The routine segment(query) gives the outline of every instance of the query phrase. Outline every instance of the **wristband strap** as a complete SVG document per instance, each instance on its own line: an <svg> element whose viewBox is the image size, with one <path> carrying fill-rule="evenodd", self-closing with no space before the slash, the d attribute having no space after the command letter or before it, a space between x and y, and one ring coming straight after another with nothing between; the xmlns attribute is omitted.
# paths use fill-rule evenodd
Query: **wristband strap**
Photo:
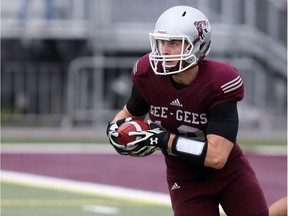
<svg viewBox="0 0 288 216"><path fill-rule="evenodd" d="M157 146L160 147L162 149L167 149L168 147L168 143L170 136L170 132L166 131L164 132L163 132L158 135L160 140L161 140L160 144Z"/></svg>
<svg viewBox="0 0 288 216"><path fill-rule="evenodd" d="M203 165L204 165L205 157L206 157L208 144L207 141L201 141L190 138L183 137L179 136L176 136L173 141L172 146L172 153L173 153L179 156L182 156L191 161L198 164Z"/></svg>

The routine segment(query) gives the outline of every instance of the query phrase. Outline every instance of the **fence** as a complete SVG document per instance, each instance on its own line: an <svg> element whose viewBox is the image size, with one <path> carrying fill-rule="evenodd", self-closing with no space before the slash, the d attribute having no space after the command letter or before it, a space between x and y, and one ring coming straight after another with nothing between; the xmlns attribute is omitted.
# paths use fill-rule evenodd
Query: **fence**
<svg viewBox="0 0 288 216"><path fill-rule="evenodd" d="M75 121L90 122L97 124L109 121L125 103L130 94L130 89L131 85L130 76L133 66L136 61L136 58L117 58L109 57L111 58L97 57L82 57L73 61L69 67L67 99L67 114L64 119L63 124L66 127L71 127Z"/></svg>
<svg viewBox="0 0 288 216"><path fill-rule="evenodd" d="M131 85L130 76L131 71L136 58L90 57L81 57L71 62L68 73L64 72L61 66L54 63L33 63L29 62L25 63L13 62L5 63L2 67L2 90L1 94L2 108L2 123L7 124L14 124L59 125L65 127L69 127L86 124L91 125L103 124L111 119L125 103L130 94L130 89ZM265 75L265 68L250 59L235 59L219 59L234 65L242 75L245 83L246 94L244 102L240 103L239 113L242 123L248 123L261 128L268 128L271 126L267 113L271 112L270 108L274 110L274 114L285 115L286 82L273 85L278 79L269 77L269 73Z"/></svg>
<svg viewBox="0 0 288 216"><path fill-rule="evenodd" d="M101 123L108 120L123 105L130 94L130 85L131 87L130 74L136 58L103 58L83 57L74 60L70 65L68 74L64 69L64 66L60 64L43 62L5 62L2 66L2 76L1 83L2 89L1 93L2 119L2 124L7 125L19 124L44 125L61 125L70 127L74 124Z"/></svg>
<svg viewBox="0 0 288 216"><path fill-rule="evenodd" d="M62 65L56 63L38 62L40 63L30 62L11 62L2 63L1 68L1 104L2 124L11 124L16 123L21 125L21 123L29 124L33 124L37 122L41 122L48 125L62 118L62 116L65 110L65 98L64 96L66 91L65 76Z"/></svg>

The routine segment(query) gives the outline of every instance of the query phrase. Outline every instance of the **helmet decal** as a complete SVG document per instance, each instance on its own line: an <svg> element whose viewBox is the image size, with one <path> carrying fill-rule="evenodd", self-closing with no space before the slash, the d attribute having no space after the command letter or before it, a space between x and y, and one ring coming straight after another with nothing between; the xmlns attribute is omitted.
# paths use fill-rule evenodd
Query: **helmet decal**
<svg viewBox="0 0 288 216"><path fill-rule="evenodd" d="M196 28L198 33L199 39L203 41L205 39L206 35L208 32L208 21L206 20L201 20L199 21L195 21L194 24Z"/></svg>
<svg viewBox="0 0 288 216"><path fill-rule="evenodd" d="M166 30L162 29L159 29L158 28L157 33L162 34L168 34L170 33Z"/></svg>

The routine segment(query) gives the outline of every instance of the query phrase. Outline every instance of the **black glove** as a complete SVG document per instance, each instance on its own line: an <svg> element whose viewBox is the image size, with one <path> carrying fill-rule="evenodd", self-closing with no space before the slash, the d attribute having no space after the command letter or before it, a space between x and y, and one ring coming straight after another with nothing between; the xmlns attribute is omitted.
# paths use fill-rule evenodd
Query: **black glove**
<svg viewBox="0 0 288 216"><path fill-rule="evenodd" d="M131 132L130 131L129 136L133 136L142 137L140 138L139 138L134 141L127 144L129 146L143 146L143 147L134 151L132 149L132 154L139 157L142 157L150 154L157 150L162 149L167 149L168 147L168 143L170 136L170 132L164 130L154 123L150 121L148 121L149 127L150 129L145 131L135 132Z"/></svg>
<svg viewBox="0 0 288 216"><path fill-rule="evenodd" d="M106 135L108 136L109 140L110 143L119 154L124 155L128 155L127 149L125 149L125 146L118 143L117 138L119 136L118 132L118 128L124 123L127 122L132 121L132 118L130 116L129 118L125 118L117 121L118 122L113 123L109 122L106 131Z"/></svg>

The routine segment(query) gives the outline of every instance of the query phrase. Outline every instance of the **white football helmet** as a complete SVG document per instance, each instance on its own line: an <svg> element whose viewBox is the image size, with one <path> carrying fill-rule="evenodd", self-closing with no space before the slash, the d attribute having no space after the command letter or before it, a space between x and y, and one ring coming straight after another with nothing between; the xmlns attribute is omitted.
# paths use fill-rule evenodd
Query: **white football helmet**
<svg viewBox="0 0 288 216"><path fill-rule="evenodd" d="M156 75L168 75L182 72L195 65L198 64L199 60L205 57L210 52L211 34L211 26L209 21L203 13L193 7L185 6L175 6L165 11L159 18L156 23L154 32L149 34L152 52L149 55L150 64ZM182 41L182 49L180 55L163 55L161 52L160 40L172 41L173 40L178 40ZM165 63L169 61L178 61L178 63L172 67Z"/></svg>

